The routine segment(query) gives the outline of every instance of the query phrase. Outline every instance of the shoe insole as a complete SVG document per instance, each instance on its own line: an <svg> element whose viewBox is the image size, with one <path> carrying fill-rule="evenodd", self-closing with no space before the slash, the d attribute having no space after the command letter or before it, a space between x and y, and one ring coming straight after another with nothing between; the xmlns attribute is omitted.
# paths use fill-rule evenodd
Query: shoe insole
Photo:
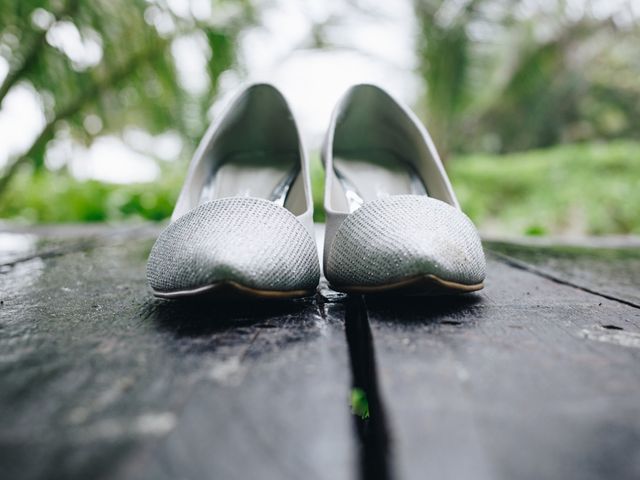
<svg viewBox="0 0 640 480"><path fill-rule="evenodd" d="M241 153L227 158L211 172L202 190L200 201L202 203L220 198L237 196L244 197L255 197L267 199L283 206L291 186L298 176L299 170L297 156L290 154Z"/></svg>
<svg viewBox="0 0 640 480"><path fill-rule="evenodd" d="M423 182L411 164L386 151L375 150L377 151L360 152L356 155L334 157L334 170L345 192L351 213L367 202L392 195L411 194L428 195L427 191Z"/></svg>

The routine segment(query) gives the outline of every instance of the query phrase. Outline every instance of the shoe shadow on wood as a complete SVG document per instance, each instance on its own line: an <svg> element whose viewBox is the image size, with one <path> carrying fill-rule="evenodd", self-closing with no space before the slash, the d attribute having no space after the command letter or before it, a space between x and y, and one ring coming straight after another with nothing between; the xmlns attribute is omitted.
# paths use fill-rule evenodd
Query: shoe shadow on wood
<svg viewBox="0 0 640 480"><path fill-rule="evenodd" d="M144 317L151 318L158 328L163 331L168 331L179 337L194 337L212 334L232 329L252 326L268 328L276 328L284 325L283 320L304 316L315 312L315 308L307 299L294 301L288 300L263 302L231 301L222 302L218 300L204 299L194 299L175 301L166 301L154 299L144 304Z"/></svg>
<svg viewBox="0 0 640 480"><path fill-rule="evenodd" d="M416 323L436 325L440 324L451 325L473 325L478 319L477 311L484 303L483 293L471 293L471 294L421 297L365 296L366 306L369 317L375 321L380 320L388 322L395 322L407 324Z"/></svg>

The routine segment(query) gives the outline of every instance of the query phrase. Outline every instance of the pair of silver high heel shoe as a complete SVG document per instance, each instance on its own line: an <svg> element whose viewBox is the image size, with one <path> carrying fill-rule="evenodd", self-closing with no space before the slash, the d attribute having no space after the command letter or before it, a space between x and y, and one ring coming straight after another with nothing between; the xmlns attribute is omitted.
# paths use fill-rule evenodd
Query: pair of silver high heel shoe
<svg viewBox="0 0 640 480"><path fill-rule="evenodd" d="M313 223L313 209L308 161L295 121L283 95L270 84L254 84L241 91L208 130L193 158L169 226L162 232L151 251L147 267L147 278L155 296L167 298L201 295L288 298L313 295L321 277ZM482 289L485 276L485 260L480 238L472 222L462 213L431 138L416 116L382 89L372 85L357 85L348 90L334 111L323 150L323 161L326 173L324 203L326 222L323 271L333 289L349 293L389 292L419 294L468 292Z"/></svg>

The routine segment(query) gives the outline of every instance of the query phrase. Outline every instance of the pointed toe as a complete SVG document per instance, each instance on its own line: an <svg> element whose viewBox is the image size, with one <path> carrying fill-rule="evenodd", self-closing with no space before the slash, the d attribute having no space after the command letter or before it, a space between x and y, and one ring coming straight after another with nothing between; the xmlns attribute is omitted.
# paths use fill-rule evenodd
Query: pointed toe
<svg viewBox="0 0 640 480"><path fill-rule="evenodd" d="M331 284L337 288L354 285L368 287L389 285L419 276L433 276L442 281L468 286L481 284L485 276L486 265L480 238L472 222L459 210L441 201L424 196L412 195L397 195L367 203L346 218L338 229L329 252L326 275Z"/></svg>
<svg viewBox="0 0 640 480"><path fill-rule="evenodd" d="M147 277L152 290L160 296L177 296L224 284L232 284L242 289L264 292L289 292L312 293L319 281L320 272L315 244L307 230L291 212L269 201L256 198L224 198L200 205L168 226L158 239L151 252L147 268Z"/></svg>

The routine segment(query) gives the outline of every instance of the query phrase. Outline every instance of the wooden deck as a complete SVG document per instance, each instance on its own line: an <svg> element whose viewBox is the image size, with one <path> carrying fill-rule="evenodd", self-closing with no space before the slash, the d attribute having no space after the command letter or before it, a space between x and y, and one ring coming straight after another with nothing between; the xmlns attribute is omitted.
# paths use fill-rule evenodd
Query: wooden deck
<svg viewBox="0 0 640 480"><path fill-rule="evenodd" d="M440 479L640 479L640 248L529 247L504 243L487 243L489 276L484 291L463 297L429 298L346 297L322 287L316 299L282 303L165 302L151 298L144 279L144 264L158 230L149 228L61 228L5 230L0 236L0 479L348 479L359 478ZM349 399L367 396L368 415Z"/></svg>

